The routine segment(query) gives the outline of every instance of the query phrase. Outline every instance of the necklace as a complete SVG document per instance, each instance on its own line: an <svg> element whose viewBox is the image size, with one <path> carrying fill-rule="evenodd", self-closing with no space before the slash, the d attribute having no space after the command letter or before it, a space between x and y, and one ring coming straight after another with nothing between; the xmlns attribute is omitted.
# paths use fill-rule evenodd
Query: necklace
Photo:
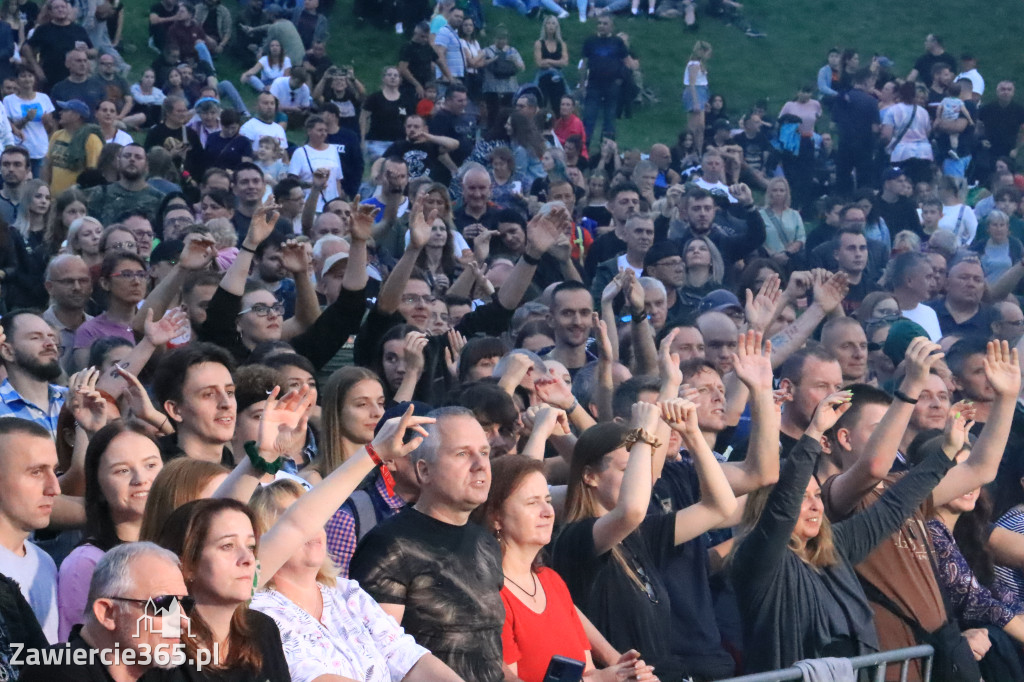
<svg viewBox="0 0 1024 682"><path fill-rule="evenodd" d="M536 578L536 574L531 570L530 574L533 581L533 592L531 593L507 576L504 576L504 579L519 589L525 594L531 598L535 598L537 594L538 588Z"/></svg>

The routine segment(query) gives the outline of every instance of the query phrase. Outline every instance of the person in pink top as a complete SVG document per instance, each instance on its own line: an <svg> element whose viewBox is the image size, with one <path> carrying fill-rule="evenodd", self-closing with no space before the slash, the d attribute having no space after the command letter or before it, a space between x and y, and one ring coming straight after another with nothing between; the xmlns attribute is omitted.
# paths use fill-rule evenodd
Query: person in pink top
<svg viewBox="0 0 1024 682"><path fill-rule="evenodd" d="M584 158L588 158L587 153L586 134L584 126L580 118L576 115L575 108L576 104L574 99L569 95L564 95L561 99L559 105L559 114L555 121L553 131L563 146L571 135L579 135L583 141L581 154Z"/></svg>
<svg viewBox="0 0 1024 682"><path fill-rule="evenodd" d="M813 88L809 85L800 86L796 99L786 102L780 112L780 116L788 114L794 115L801 119L800 131L801 135L811 135L814 131L815 126L822 113L822 107L820 102L812 98Z"/></svg>

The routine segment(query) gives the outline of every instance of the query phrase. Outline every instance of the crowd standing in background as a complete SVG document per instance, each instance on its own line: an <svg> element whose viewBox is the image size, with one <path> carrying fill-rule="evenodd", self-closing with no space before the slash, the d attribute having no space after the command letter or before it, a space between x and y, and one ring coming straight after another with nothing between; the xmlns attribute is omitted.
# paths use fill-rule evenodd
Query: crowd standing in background
<svg viewBox="0 0 1024 682"><path fill-rule="evenodd" d="M649 15L695 29L699 9L761 39L734 2L496 0L486 14L477 0L356 0L352 19L408 37L379 77L333 63L327 49L333 0L153 2L147 44L125 54L121 0L7 0L0 5L0 361L0 680L392 680L543 681L554 656L588 680L715 680L828 656L841 669L846 657L922 644L935 646L933 680L1024 680L1024 402L1020 402L1024 280L1024 181L1018 149L1024 110L1009 79L988 87L972 54L951 55L933 34L909 73L895 74L891 60L836 47L781 110L730 111L714 77L713 46L697 39L671 91L681 98L678 139L623 149L615 133L652 94L629 34L616 32L615 15ZM499 16L509 10L541 19L535 44L514 46ZM596 29L580 46L566 43L559 22L573 15ZM245 69L237 83L219 75L228 59Z"/></svg>

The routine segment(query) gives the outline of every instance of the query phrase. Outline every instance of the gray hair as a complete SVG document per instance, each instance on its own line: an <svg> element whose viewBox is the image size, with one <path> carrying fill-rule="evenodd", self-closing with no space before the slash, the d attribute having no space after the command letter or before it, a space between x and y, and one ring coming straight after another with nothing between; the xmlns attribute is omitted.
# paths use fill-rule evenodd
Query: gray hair
<svg viewBox="0 0 1024 682"><path fill-rule="evenodd" d="M344 238L338 235L328 234L317 240L313 247L313 257L318 260L323 258L323 251L326 244L340 242L349 243Z"/></svg>
<svg viewBox="0 0 1024 682"><path fill-rule="evenodd" d="M921 265L926 265L930 268L931 266L927 257L922 252L911 251L899 255L888 262L885 272L884 278L885 282L890 289L894 289L902 286L905 282L909 271Z"/></svg>
<svg viewBox="0 0 1024 682"><path fill-rule="evenodd" d="M660 292L662 294L667 296L667 290L663 283L654 277L644 276L638 279L638 282L645 291L649 289Z"/></svg>
<svg viewBox="0 0 1024 682"><path fill-rule="evenodd" d="M111 596L122 596L129 593L135 582L132 572L132 566L145 555L163 560L176 567L181 567L178 556L154 543L145 541L122 543L106 552L96 566L90 582L87 600L89 607L98 599Z"/></svg>
<svg viewBox="0 0 1024 682"><path fill-rule="evenodd" d="M550 310L548 306L535 301L528 301L516 309L510 322L510 328L512 336L515 336L531 317L536 316L546 316Z"/></svg>
<svg viewBox="0 0 1024 682"><path fill-rule="evenodd" d="M503 376L511 361L511 357L516 354L525 355L533 361L535 373L546 377L548 370L547 366L541 357L535 353L526 349L519 348L511 351L501 358L492 372L492 376L499 379Z"/></svg>
<svg viewBox="0 0 1024 682"><path fill-rule="evenodd" d="M1004 212L998 209L993 209L988 213L987 218L987 222L991 222L993 220L1001 221L1007 224L1009 223L1009 216Z"/></svg>
<svg viewBox="0 0 1024 682"><path fill-rule="evenodd" d="M449 406L433 410L426 415L437 420L432 424L426 424L422 427L427 431L427 435L418 447L410 453L410 459L414 467L421 461L425 461L429 464L435 463L441 440L441 431L443 422L450 418L457 417L468 417L475 420L476 418L472 410L459 406Z"/></svg>

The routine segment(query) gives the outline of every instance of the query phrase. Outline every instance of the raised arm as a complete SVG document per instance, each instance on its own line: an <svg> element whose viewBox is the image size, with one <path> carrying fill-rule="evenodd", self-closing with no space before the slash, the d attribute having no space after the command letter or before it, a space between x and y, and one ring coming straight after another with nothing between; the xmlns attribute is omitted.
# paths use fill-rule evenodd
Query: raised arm
<svg viewBox="0 0 1024 682"><path fill-rule="evenodd" d="M882 478L886 476L894 463L900 442L908 425L915 406L897 397L888 408L884 416L870 436L862 456L851 466L836 477L831 486L829 504L832 511L842 517L846 517L866 493L874 488ZM899 388L901 394L916 401L924 387L933 366L944 357L940 347L927 337L917 337L911 341L906 353L906 374Z"/></svg>
<svg viewBox="0 0 1024 682"><path fill-rule="evenodd" d="M748 331L738 337L737 353L732 356L736 375L750 393L751 427L747 457L743 462L726 462L722 467L735 495L740 496L776 482L779 478L779 441L780 415L774 403L771 360L771 341L763 342L761 332Z"/></svg>
<svg viewBox="0 0 1024 682"><path fill-rule="evenodd" d="M683 443L693 460L700 485L700 501L676 512L675 523L675 541L677 545L688 541L719 525L737 509L737 501L722 467L715 458L699 427L696 406L693 402L680 397L661 403L662 418L681 435Z"/></svg>
<svg viewBox="0 0 1024 682"><path fill-rule="evenodd" d="M775 350L772 356L772 366L777 369L788 357L801 348L811 336L819 324L828 316L841 311L840 304L848 291L848 283L845 273L839 272L826 276L807 273L793 273L790 283L794 284L794 278L801 280L806 277L808 285L813 286L814 301L800 316L796 321L772 338L772 343ZM804 286L804 281L798 281L798 286Z"/></svg>
<svg viewBox="0 0 1024 682"><path fill-rule="evenodd" d="M633 369L635 374L642 375L656 372L658 361L653 328L647 317L644 302L644 292L632 269L627 269L623 272L626 276L625 285L626 297L631 316L631 347L633 351Z"/></svg>
<svg viewBox="0 0 1024 682"><path fill-rule="evenodd" d="M415 202L409 214L410 240L402 256L382 285L376 304L377 310L384 314L391 314L397 311L401 297L420 253L429 239L431 226L437 215L435 210L429 217L424 215L422 195Z"/></svg>
<svg viewBox="0 0 1024 682"><path fill-rule="evenodd" d="M984 364L985 374L996 395L988 418L966 461L955 466L936 487L933 493L933 503L939 507L966 493L989 483L995 479L1005 449L1020 388L1021 381L1017 349L1011 350L1007 341L989 341Z"/></svg>
<svg viewBox="0 0 1024 682"><path fill-rule="evenodd" d="M557 204L546 204L527 225L527 244L523 255L518 260L511 274L498 291L498 303L508 310L514 310L519 306L536 272L536 267L542 255L557 243L560 235L566 234L571 221L568 211L564 206Z"/></svg>
<svg viewBox="0 0 1024 682"><path fill-rule="evenodd" d="M340 502L348 498L361 482L376 466L366 446L359 450L336 470L293 503L261 539L258 556L261 568L261 588L309 538L314 537L337 510ZM435 422L432 418L415 416L411 405L403 416L387 420L370 445L384 463L392 463L399 458L404 457L418 447L427 433L422 425ZM261 455L264 448L264 430L261 422ZM407 432L413 436L408 443L402 442Z"/></svg>
<svg viewBox="0 0 1024 682"><path fill-rule="evenodd" d="M295 315L284 322L282 330L283 339L289 339L301 333L315 323L321 314L321 310L314 286L308 272L308 264L309 260L306 244L290 239L281 246L281 255L283 266L290 274L295 282L296 288Z"/></svg>
<svg viewBox="0 0 1024 682"><path fill-rule="evenodd" d="M255 250L272 233L279 216L278 207L271 197L266 204L257 208L253 215L246 235L243 240L235 260L224 274L219 285L223 289L229 293L241 297L244 293L244 287L250 271Z"/></svg>
<svg viewBox="0 0 1024 682"><path fill-rule="evenodd" d="M170 272L150 293L143 302L132 322L133 331L136 337L144 335L147 316L151 313L156 320L162 318L169 307L180 294L187 278L192 273L207 269L216 255L215 241L209 235L198 233L191 233L185 236L183 249L177 263Z"/></svg>
<svg viewBox="0 0 1024 682"><path fill-rule="evenodd" d="M602 555L609 551L640 526L644 519L649 505L652 486L651 461L653 450L651 441L660 421L660 409L656 404L637 403L633 405L631 426L642 438L635 441L629 451L629 459L621 482L617 504L614 509L598 518L593 528L593 536L596 555Z"/></svg>

